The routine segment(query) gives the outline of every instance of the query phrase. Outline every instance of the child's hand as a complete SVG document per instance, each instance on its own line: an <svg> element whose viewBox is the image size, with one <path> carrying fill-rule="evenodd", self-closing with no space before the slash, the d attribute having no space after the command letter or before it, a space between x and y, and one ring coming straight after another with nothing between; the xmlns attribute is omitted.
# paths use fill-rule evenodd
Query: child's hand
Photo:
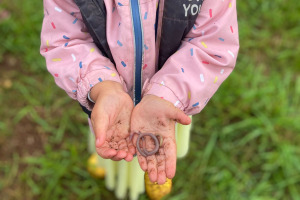
<svg viewBox="0 0 300 200"><path fill-rule="evenodd" d="M131 114L134 106L132 100L128 94L124 91L121 84L116 82L110 81L105 81L95 85L92 89L91 94L91 98L96 102L92 111L91 120L96 139L96 148L97 152L100 156L104 158L108 158L117 161L123 159L127 161L131 161L135 152L135 149L132 145L131 141L129 141L129 131Z"/></svg>
<svg viewBox="0 0 300 200"><path fill-rule="evenodd" d="M176 121L182 124L187 125L191 123L191 119L182 111L178 109L171 103L156 96L152 95L146 95L142 100L134 109L132 114L131 121L131 133L151 133L155 135L160 135L163 139L162 143L157 153L151 156L143 157L137 150L138 158L141 167L144 171L148 171L151 182L158 182L158 184L162 184L166 182L166 177L171 179L175 176L176 168L176 152L175 129L175 123ZM155 147L153 139L146 135L145 143L146 151L152 151ZM133 143L136 147L136 143L138 134L134 135Z"/></svg>

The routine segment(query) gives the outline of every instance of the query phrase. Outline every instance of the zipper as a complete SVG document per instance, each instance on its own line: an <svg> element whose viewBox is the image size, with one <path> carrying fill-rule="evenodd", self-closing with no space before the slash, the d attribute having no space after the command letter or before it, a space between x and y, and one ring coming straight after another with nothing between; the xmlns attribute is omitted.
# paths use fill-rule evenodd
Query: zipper
<svg viewBox="0 0 300 200"><path fill-rule="evenodd" d="M133 27L134 36L135 56L134 75L133 96L134 105L136 105L141 101L142 87L142 74L143 54L143 35L141 22L140 9L139 4L139 0L130 0L131 7L131 11Z"/></svg>

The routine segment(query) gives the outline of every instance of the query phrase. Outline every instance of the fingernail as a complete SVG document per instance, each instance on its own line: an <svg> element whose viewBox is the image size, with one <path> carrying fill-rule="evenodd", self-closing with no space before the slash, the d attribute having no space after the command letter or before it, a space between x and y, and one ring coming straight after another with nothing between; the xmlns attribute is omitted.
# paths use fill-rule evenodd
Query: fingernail
<svg viewBox="0 0 300 200"><path fill-rule="evenodd" d="M96 140L96 146L99 147L100 145L100 139L98 137Z"/></svg>

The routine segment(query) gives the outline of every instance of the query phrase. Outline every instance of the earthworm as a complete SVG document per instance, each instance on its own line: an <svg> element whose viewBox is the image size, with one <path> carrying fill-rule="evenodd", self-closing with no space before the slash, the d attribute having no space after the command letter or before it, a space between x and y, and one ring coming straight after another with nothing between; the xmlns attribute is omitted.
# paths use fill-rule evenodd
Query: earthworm
<svg viewBox="0 0 300 200"><path fill-rule="evenodd" d="M153 155L157 152L162 142L162 137L159 135L157 136L151 133L139 133L138 136L136 146L140 154L145 157ZM155 144L155 148L151 151L147 151L145 147L143 146L142 149L140 146L140 142L141 138L142 140L144 142L144 138L145 136L149 136L154 140ZM133 137L135 133L134 132L131 136L130 134L130 139L131 141ZM157 137L160 137L160 143L159 141ZM144 145L144 143L143 143L143 145Z"/></svg>

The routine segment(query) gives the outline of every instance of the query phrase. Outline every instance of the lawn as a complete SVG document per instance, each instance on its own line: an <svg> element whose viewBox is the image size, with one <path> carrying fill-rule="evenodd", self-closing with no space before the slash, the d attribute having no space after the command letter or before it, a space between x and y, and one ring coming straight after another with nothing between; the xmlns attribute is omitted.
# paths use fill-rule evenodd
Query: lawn
<svg viewBox="0 0 300 200"><path fill-rule="evenodd" d="M255 0L251 1L238 1L238 10L241 47L235 71L221 87L202 112L194 117L194 123L189 154L178 162L176 175L172 192L166 199L179 200L249 200L277 200L300 199L300 47L299 43L300 33L300 3L296 0L285 1L279 0L268 1ZM87 139L88 129L86 117L76 102L72 100L56 86L52 77L46 70L44 59L39 55L40 32L43 16L42 1L1 0L0 9L0 177L0 199L8 200L13 199L52 199L115 199L113 194L105 189L104 181L91 178L85 169L86 161L89 156L87 152ZM139 199L147 199L145 194Z"/></svg>

